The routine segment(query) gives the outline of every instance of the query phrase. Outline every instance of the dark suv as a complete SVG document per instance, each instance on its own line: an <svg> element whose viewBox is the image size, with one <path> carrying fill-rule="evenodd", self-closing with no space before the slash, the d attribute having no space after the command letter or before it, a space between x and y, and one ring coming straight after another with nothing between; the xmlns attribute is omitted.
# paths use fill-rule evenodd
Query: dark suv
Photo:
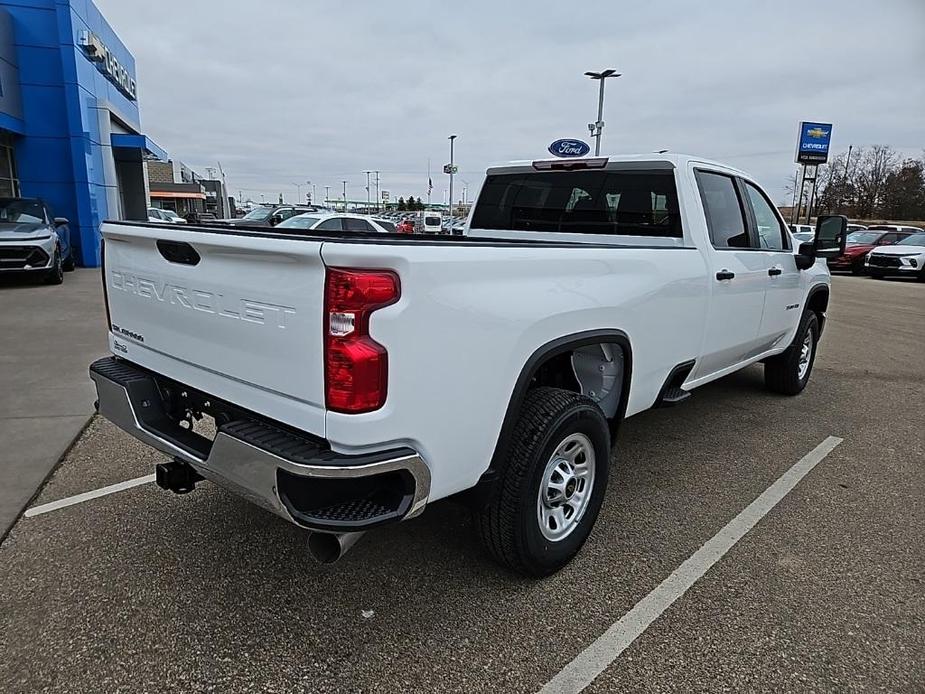
<svg viewBox="0 0 925 694"><path fill-rule="evenodd" d="M291 217L305 213L318 211L316 207L300 205L276 205L274 206L262 206L253 209L243 217L229 220L221 220L221 223L233 226L255 226L272 227Z"/></svg>

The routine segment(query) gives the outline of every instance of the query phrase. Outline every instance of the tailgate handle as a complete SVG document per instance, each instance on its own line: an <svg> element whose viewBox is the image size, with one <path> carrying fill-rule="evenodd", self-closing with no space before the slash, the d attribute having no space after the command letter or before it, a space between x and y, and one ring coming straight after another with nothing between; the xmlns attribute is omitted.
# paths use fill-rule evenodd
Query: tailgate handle
<svg viewBox="0 0 925 694"><path fill-rule="evenodd" d="M159 252L169 262L196 266L201 259L199 254L189 243L163 240L157 240L156 245Z"/></svg>

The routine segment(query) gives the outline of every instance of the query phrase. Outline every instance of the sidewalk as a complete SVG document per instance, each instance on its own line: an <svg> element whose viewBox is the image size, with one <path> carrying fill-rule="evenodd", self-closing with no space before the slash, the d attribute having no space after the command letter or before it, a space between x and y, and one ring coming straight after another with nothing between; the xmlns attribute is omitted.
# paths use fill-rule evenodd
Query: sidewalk
<svg viewBox="0 0 925 694"><path fill-rule="evenodd" d="M0 277L0 540L4 537L25 506L92 415L95 393L87 373L88 363L106 352L105 316L99 270L80 269L66 274L63 286L48 286L20 278Z"/></svg>

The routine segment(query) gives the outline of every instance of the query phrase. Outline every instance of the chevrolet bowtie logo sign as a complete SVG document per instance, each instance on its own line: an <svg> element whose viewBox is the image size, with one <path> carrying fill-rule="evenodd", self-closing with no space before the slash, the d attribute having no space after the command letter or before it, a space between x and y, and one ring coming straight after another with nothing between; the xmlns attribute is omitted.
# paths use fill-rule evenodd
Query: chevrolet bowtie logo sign
<svg viewBox="0 0 925 694"><path fill-rule="evenodd" d="M105 74L110 81L131 100L136 100L136 83L133 77L97 35L85 29L80 33L79 44L83 49L89 60L97 64L98 69Z"/></svg>

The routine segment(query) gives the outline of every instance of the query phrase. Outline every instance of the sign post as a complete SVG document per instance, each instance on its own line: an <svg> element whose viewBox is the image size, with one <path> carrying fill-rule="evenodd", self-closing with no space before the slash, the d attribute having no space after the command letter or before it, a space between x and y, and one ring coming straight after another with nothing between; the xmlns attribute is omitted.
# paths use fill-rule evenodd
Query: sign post
<svg viewBox="0 0 925 694"><path fill-rule="evenodd" d="M809 225L815 198L818 166L827 162L831 139L832 129L832 123L804 122L800 123L797 142L795 161L802 166L802 172L799 197L798 195L796 220L800 221L800 207L802 203L806 182L811 180L812 186L806 210L806 223Z"/></svg>

